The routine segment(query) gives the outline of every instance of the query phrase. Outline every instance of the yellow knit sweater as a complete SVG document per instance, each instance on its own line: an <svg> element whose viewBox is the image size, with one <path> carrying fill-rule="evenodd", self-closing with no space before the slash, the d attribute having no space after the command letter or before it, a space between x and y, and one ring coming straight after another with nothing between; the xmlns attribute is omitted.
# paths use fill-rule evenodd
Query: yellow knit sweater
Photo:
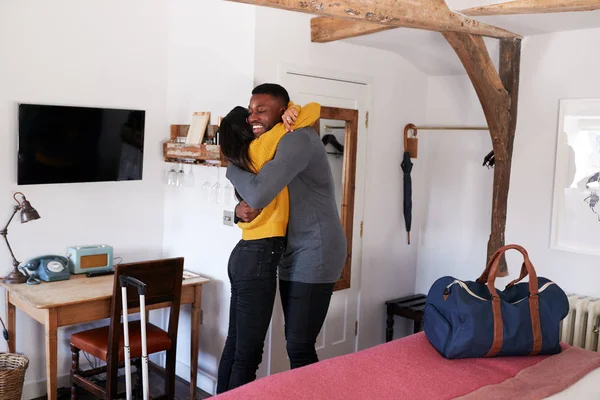
<svg viewBox="0 0 600 400"><path fill-rule="evenodd" d="M286 186L275 198L271 203L267 205L257 217L252 221L248 223L241 222L237 225L242 229L242 238L245 240L254 240L273 237L282 237L286 235L289 216L289 196L288 189ZM264 165L274 157L279 141L287 132L283 123L279 123L270 130L251 142L248 151L249 158L252 163L252 168L254 173L258 173ZM290 102L290 106L299 110L299 114L292 129L296 129L313 125L320 116L320 105L316 103L310 103L301 108Z"/></svg>

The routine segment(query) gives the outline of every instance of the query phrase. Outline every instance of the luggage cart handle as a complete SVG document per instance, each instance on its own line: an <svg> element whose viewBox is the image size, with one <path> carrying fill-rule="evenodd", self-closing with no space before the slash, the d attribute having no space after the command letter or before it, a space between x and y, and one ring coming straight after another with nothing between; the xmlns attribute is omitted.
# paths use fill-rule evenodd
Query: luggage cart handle
<svg viewBox="0 0 600 400"><path fill-rule="evenodd" d="M129 276L121 275L120 277L119 275L120 284L121 288L125 287L129 285L136 287L140 296L145 295L146 291L146 284L135 278Z"/></svg>

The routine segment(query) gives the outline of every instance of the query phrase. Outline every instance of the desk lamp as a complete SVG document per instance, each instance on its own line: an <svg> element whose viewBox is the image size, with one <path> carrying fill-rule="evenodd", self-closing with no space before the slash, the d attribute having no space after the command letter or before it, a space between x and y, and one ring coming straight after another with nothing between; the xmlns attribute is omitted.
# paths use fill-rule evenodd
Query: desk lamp
<svg viewBox="0 0 600 400"><path fill-rule="evenodd" d="M25 223L30 221L39 219L40 217L39 213L34 209L21 192L16 192L13 197L18 205L14 205L13 213L6 225L4 229L0 231L0 234L5 240L13 260L13 271L8 275L2 279L5 283L14 284L25 283L28 277L19 272L18 268L20 263L15 257L7 238L7 230L16 213L20 211L20 215L21 223ZM17 199L17 194L22 197L21 202Z"/></svg>

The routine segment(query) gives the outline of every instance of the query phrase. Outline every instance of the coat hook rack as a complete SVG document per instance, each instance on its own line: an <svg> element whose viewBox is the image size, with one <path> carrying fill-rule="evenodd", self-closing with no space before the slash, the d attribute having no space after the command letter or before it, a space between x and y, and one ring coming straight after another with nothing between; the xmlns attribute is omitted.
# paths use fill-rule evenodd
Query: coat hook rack
<svg viewBox="0 0 600 400"><path fill-rule="evenodd" d="M490 129L487 127L479 127L457 126L415 126L411 124L407 125L412 125L411 129L416 133L417 130L469 130L486 131Z"/></svg>
<svg viewBox="0 0 600 400"><path fill-rule="evenodd" d="M458 126L417 126L411 123L410 123L405 126L404 131L404 145L405 151L409 152L411 158L417 158L418 152L418 141L417 134L419 130L446 130L444 131L453 130L464 130L488 131L490 128L481 126L480 127ZM413 130L412 131L412 136L409 136L409 131Z"/></svg>

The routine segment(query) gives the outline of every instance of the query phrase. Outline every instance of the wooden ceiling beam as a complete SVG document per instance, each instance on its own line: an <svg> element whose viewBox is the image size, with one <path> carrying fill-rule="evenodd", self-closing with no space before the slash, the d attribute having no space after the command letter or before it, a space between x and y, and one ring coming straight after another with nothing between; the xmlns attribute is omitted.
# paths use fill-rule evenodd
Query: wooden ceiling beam
<svg viewBox="0 0 600 400"><path fill-rule="evenodd" d="M460 11L463 15L474 16L514 15L551 13L570 12L578 12L600 10L600 0L516 0L514 1L471 8Z"/></svg>
<svg viewBox="0 0 600 400"><path fill-rule="evenodd" d="M600 10L600 0L516 0L509 2L494 4L471 8L460 11L460 13L469 16L483 16L529 14L538 14L568 12L580 12ZM323 43L370 34L396 28L397 26L384 25L374 22L343 20L338 18L322 17L316 17L311 20L311 32L312 42Z"/></svg>
<svg viewBox="0 0 600 400"><path fill-rule="evenodd" d="M379 32L397 28L396 26L383 25L378 23L354 21L345 19L326 17L316 17L311 19L311 41L315 43L325 43L350 38Z"/></svg>
<svg viewBox="0 0 600 400"><path fill-rule="evenodd" d="M227 0L234 2L263 6L354 21L376 23L390 27L405 27L443 32L456 32L473 34L498 38L510 38L519 37L519 35L497 27L482 23L450 10L444 0L338 0L308 0L304 1L294 0Z"/></svg>

